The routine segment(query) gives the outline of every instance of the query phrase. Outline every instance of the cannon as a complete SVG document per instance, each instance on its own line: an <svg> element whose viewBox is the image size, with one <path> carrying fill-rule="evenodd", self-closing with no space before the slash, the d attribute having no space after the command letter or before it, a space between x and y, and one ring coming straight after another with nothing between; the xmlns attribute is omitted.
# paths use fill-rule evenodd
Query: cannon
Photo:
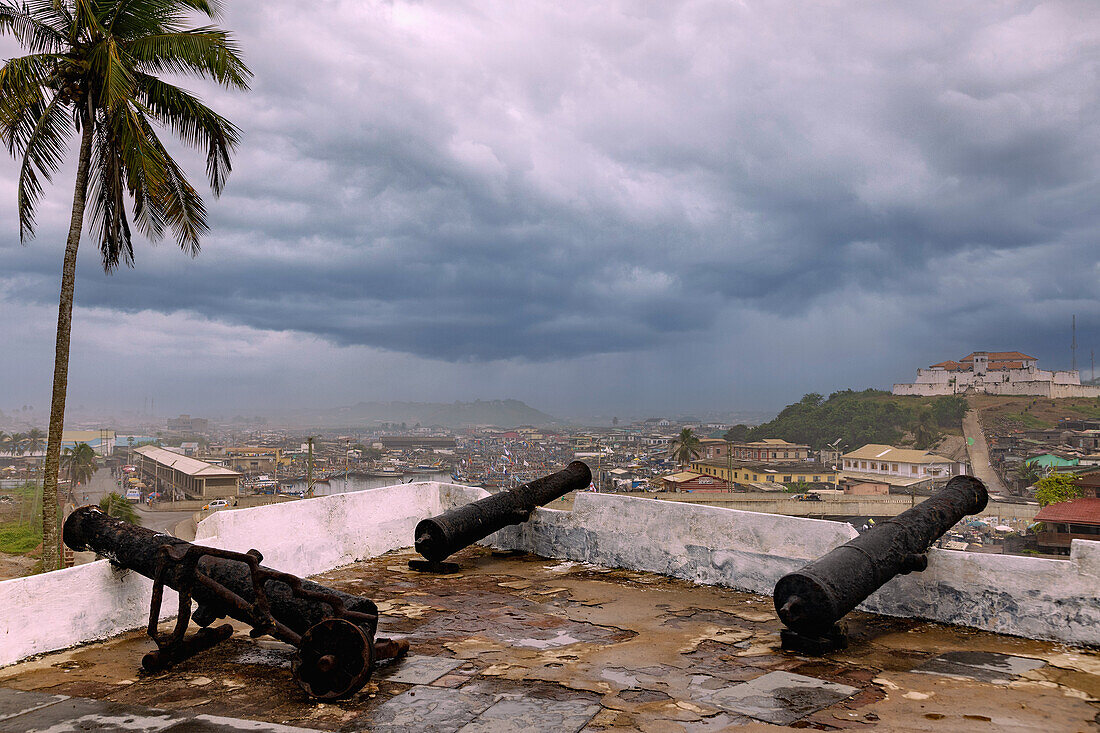
<svg viewBox="0 0 1100 733"><path fill-rule="evenodd" d="M788 628L781 631L782 648L818 655L847 646L846 630L838 621L896 575L925 570L927 566L926 550L964 516L981 512L987 504L988 496L984 484L975 477L962 475L952 478L944 489L896 517L884 521L798 570L782 577L775 586L773 600L780 619Z"/></svg>
<svg viewBox="0 0 1100 733"><path fill-rule="evenodd" d="M592 476L589 467L581 461L573 461L565 469L514 488L450 510L437 516L419 521L414 530L415 548L427 561L410 560L410 567L420 570L446 570L455 567L453 563L443 564L443 559L507 526L525 522L534 510L570 492L583 489L591 483Z"/></svg>
<svg viewBox="0 0 1100 733"><path fill-rule="evenodd" d="M308 695L323 699L338 699L355 693L367 683L377 661L403 655L409 649L407 640L376 639L378 608L370 599L355 596L260 565L263 556L256 550L240 553L198 545L111 517L92 505L75 510L65 522L63 533L65 544L75 551L93 550L118 565L154 580L147 631L158 647L144 656L141 664L148 672L160 671L230 638L233 628L228 624L212 627L213 622L227 616L252 626L251 637L269 635L297 647L292 667L293 678ZM179 593L179 608L173 632L164 636L158 630L164 585ZM189 638L184 635L191 618L202 628ZM198 604L192 615L192 600Z"/></svg>

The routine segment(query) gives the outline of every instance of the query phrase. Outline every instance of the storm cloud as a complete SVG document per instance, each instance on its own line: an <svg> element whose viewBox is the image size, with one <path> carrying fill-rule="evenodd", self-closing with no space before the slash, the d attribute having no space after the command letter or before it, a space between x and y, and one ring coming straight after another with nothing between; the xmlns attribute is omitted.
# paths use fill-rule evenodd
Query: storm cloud
<svg viewBox="0 0 1100 733"><path fill-rule="evenodd" d="M1076 312L1085 346L1100 336L1098 49L1100 8L1091 2L868 3L684 2L293 2L231 3L222 24L234 30L257 77L249 95L200 90L246 133L226 193L211 205L213 230L194 262L169 246L139 249L136 269L104 277L86 243L77 295L92 324L113 313L140 329L159 313L213 325L228 343L238 334L298 334L266 342L266 355L293 371L304 365L295 343L424 375L402 397L442 380L459 393L506 384L513 397L537 396L555 369L565 389L583 372L641 370L622 384L600 375L574 404L618 409L642 386L657 403L691 409L751 398L775 407L806 392L908 380L914 367L981 348L1029 349L1048 366L1068 366L1068 316ZM69 186L50 191L39 239L19 249L14 218L14 163L0 163L0 298L44 314L54 302ZM156 371L167 359L155 348L136 357ZM699 386L685 394L667 385L685 377ZM792 371L775 363L810 360ZM197 172L198 155L180 153ZM473 374L498 374L484 386Z"/></svg>

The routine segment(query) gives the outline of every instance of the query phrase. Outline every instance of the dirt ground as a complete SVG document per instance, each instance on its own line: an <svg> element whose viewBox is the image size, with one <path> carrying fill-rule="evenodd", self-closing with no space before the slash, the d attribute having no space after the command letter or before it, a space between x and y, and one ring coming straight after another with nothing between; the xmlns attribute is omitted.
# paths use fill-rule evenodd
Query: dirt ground
<svg viewBox="0 0 1100 733"><path fill-rule="evenodd" d="M1092 398L1075 398L1053 399L1030 396L1011 397L1007 396L973 395L968 398L970 405L981 413L982 423L987 426L994 424L994 420L998 418L1019 422L1021 429L1056 427L1059 421L1064 418L1077 419L1100 418L1100 399Z"/></svg>

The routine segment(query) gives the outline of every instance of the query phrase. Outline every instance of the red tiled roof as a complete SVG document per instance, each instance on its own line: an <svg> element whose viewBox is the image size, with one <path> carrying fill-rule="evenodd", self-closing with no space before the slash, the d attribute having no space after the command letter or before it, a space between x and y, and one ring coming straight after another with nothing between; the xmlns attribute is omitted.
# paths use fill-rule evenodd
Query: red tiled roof
<svg viewBox="0 0 1100 733"><path fill-rule="evenodd" d="M1035 517L1035 521L1050 522L1068 522L1100 525L1100 498L1081 498L1075 500L1047 505L1041 509Z"/></svg>
<svg viewBox="0 0 1100 733"><path fill-rule="evenodd" d="M987 352L987 360L991 362L993 361L1014 360L1025 360L1038 361L1035 357L1029 356L1017 351L1009 352ZM972 352L959 361L966 362L973 362L973 358L976 352Z"/></svg>

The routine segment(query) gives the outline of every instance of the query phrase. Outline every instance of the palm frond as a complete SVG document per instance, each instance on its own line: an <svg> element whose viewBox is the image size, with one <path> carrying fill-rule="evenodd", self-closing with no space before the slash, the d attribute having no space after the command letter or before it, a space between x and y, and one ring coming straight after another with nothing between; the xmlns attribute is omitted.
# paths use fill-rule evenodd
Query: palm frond
<svg viewBox="0 0 1100 733"><path fill-rule="evenodd" d="M51 14L37 14L6 4L0 4L0 34L10 33L26 49L32 53L55 52L60 50L64 47L66 40L64 32L67 27Z"/></svg>
<svg viewBox="0 0 1100 733"><path fill-rule="evenodd" d="M149 75L138 73L136 77L138 98L154 120L169 127L184 143L207 151L207 173L211 187L216 196L220 194L232 168L230 154L239 142L240 130L228 120L209 109L196 97L182 89Z"/></svg>
<svg viewBox="0 0 1100 733"><path fill-rule="evenodd" d="M144 36L126 44L126 51L135 61L136 69L147 73L166 72L207 76L228 87L247 89L252 74L240 57L240 49L225 31L212 26L206 26L189 30Z"/></svg>
<svg viewBox="0 0 1100 733"><path fill-rule="evenodd" d="M62 162L68 136L74 129L73 120L65 106L56 95L44 109L23 146L24 151L19 178L17 195L21 242L33 236L35 223L34 216L36 204L42 193L41 179L50 180Z"/></svg>
<svg viewBox="0 0 1100 733"><path fill-rule="evenodd" d="M99 87L100 98L94 101L97 105L105 107L110 112L131 101L134 84L134 79L123 53L114 37L109 36L102 39L91 52L88 57L90 74L102 81Z"/></svg>

